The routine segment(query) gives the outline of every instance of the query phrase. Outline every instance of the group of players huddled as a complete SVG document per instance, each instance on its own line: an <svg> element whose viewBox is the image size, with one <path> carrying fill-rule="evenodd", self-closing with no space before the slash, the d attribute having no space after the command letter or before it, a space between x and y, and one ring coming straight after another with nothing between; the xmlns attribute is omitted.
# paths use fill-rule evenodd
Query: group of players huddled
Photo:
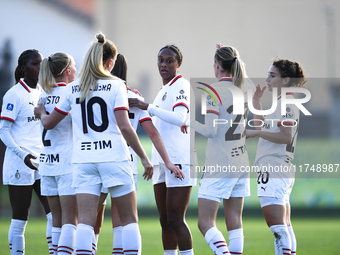
<svg viewBox="0 0 340 255"><path fill-rule="evenodd" d="M247 93L253 93L252 105L262 111L261 99L266 89L277 92L279 103L282 88L295 87L304 87L306 80L303 70L297 62L276 58L269 69L265 87L255 86L247 76L244 65L237 50L233 47L218 44L214 57L214 71L217 82L208 86L220 97L217 101L207 94L205 124L196 121L190 111L195 109L195 102L190 84L178 71L183 59L181 50L175 45L167 45L159 50L157 63L163 85L152 104L146 103L138 91L130 89L127 83L127 62L124 56L118 53L115 44L99 33L87 52L78 76L74 59L66 52L56 52L44 59L38 50L26 50L20 55L15 73L16 85L9 89L3 98L0 127L0 138L7 147L3 168L3 184L8 186L12 215L8 237L11 255L25 253L25 232L33 189L38 196L48 218L46 233L50 254L65 254L88 255L96 254L98 238L107 194L110 193L113 234L113 254L141 255L141 237L138 224L136 191L137 187L137 155L144 168L143 178L147 180L152 179L156 203L160 218L164 255L187 255L194 254L191 232L185 221L185 213L189 203L192 187L196 186L196 179L190 171L195 163L195 147L190 145L196 131L208 138L205 165L231 165L237 168L250 164L245 144L247 138L260 137L254 165L291 166L297 137L297 126L290 120L299 121L299 109L293 105L286 108L290 115L281 115L280 102L274 113L267 116L253 115L260 124L270 119L270 125L257 125L255 129L248 129L243 125L213 125L216 118L239 123L247 119L248 111L246 106L244 116L233 113L233 95L228 87L235 86L242 91L247 105ZM198 227L214 254L242 254L244 243L242 220L244 197L250 196L250 184L249 173L231 173L207 172L201 176L198 192ZM296 254L296 239L291 225L289 197L294 183L294 176L289 173L273 173L266 171L257 171L258 195L265 219L275 238L275 254ZM141 145L136 132L139 123L145 129L153 144L151 162ZM216 225L216 215L222 200L229 238L228 244ZM285 96L293 99L292 92Z"/></svg>

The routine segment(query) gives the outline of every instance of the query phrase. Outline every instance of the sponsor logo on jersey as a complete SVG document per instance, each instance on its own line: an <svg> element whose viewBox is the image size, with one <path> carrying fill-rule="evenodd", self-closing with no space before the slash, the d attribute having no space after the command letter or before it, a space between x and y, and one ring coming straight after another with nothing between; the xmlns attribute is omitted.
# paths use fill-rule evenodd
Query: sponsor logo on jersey
<svg viewBox="0 0 340 255"><path fill-rule="evenodd" d="M282 115L282 118L293 118L294 116L294 114L292 113L288 113L287 111L286 115Z"/></svg>
<svg viewBox="0 0 340 255"><path fill-rule="evenodd" d="M8 103L6 109L6 110L11 111L13 111L14 107L14 105L10 103Z"/></svg>
<svg viewBox="0 0 340 255"><path fill-rule="evenodd" d="M33 117L27 117L27 121L29 122L34 121L38 121L41 119L34 117L36 116L31 116Z"/></svg>
<svg viewBox="0 0 340 255"><path fill-rule="evenodd" d="M167 93L166 91L162 98L162 101L165 101L167 97Z"/></svg>
<svg viewBox="0 0 340 255"><path fill-rule="evenodd" d="M41 153L39 159L41 163L59 163L59 154L45 154Z"/></svg>
<svg viewBox="0 0 340 255"><path fill-rule="evenodd" d="M180 95L176 97L176 101L179 100L186 100L187 102L187 96L183 95Z"/></svg>
<svg viewBox="0 0 340 255"><path fill-rule="evenodd" d="M104 140L102 141L86 142L82 142L81 145L81 150L100 150L108 148L112 148L112 145L111 140L106 141Z"/></svg>

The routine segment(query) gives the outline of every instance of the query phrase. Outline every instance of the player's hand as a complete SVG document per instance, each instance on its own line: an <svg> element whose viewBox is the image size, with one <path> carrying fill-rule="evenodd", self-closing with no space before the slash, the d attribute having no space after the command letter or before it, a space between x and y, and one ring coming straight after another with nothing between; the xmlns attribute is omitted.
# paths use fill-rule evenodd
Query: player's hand
<svg viewBox="0 0 340 255"><path fill-rule="evenodd" d="M46 111L44 105L43 105L39 103L38 102L38 107L37 105L34 109L34 114L36 118L41 118L41 116L44 112L46 115Z"/></svg>
<svg viewBox="0 0 340 255"><path fill-rule="evenodd" d="M253 138L259 135L256 134L258 134L258 130L256 130L246 129L246 139L251 138Z"/></svg>
<svg viewBox="0 0 340 255"><path fill-rule="evenodd" d="M133 92L138 95L142 97L142 94L136 89L134 89Z"/></svg>
<svg viewBox="0 0 340 255"><path fill-rule="evenodd" d="M166 166L170 171L174 173L175 177L180 179L181 180L185 178L185 175L182 170L170 162L171 163L166 164Z"/></svg>
<svg viewBox="0 0 340 255"><path fill-rule="evenodd" d="M130 98L128 99L129 105L129 107L136 107L143 110L147 110L149 104L142 101L136 98Z"/></svg>
<svg viewBox="0 0 340 255"><path fill-rule="evenodd" d="M188 134L188 127L185 122L181 125L180 129L181 127L181 132L185 134Z"/></svg>
<svg viewBox="0 0 340 255"><path fill-rule="evenodd" d="M31 160L31 159L35 159L38 158L30 154L29 154L25 157L24 162L29 168L30 168L34 170L38 170L38 168L34 165L33 164Z"/></svg>
<svg viewBox="0 0 340 255"><path fill-rule="evenodd" d="M143 174L143 178L147 180L147 181L151 179L153 175L153 166L149 159L147 157L143 159L141 159L141 162L144 168L145 169Z"/></svg>
<svg viewBox="0 0 340 255"><path fill-rule="evenodd" d="M268 86L264 86L262 89L260 84L258 84L257 86L256 84L256 90L253 96L253 99L257 99L256 100L260 99L263 95L264 92L267 87Z"/></svg>

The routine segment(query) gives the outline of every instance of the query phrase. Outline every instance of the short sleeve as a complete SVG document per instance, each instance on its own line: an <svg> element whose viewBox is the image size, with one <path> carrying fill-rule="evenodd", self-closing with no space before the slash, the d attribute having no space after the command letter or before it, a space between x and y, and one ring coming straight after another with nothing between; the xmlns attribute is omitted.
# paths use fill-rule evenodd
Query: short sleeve
<svg viewBox="0 0 340 255"><path fill-rule="evenodd" d="M281 117L277 124L279 126L295 126L295 121L296 115L295 117L295 112L292 106L288 106L287 104L286 109L286 114L281 116ZM281 111L281 109L279 110ZM281 112L279 113L281 114Z"/></svg>
<svg viewBox="0 0 340 255"><path fill-rule="evenodd" d="M218 115L219 115L219 106L218 106L216 101L209 95L207 95L206 102L206 107L207 113L212 113Z"/></svg>
<svg viewBox="0 0 340 255"><path fill-rule="evenodd" d="M125 84L123 82L119 81L118 86L115 97L114 104L113 109L114 107L114 111L119 110L129 110L127 93Z"/></svg>
<svg viewBox="0 0 340 255"><path fill-rule="evenodd" d="M67 89L63 90L63 94L62 99L56 106L54 109L60 113L66 115L70 112L72 107L71 105L72 101L71 102L72 91L69 90L71 90L71 86L67 86Z"/></svg>
<svg viewBox="0 0 340 255"><path fill-rule="evenodd" d="M10 121L14 122L16 119L20 110L20 98L18 95L14 95L12 92L12 90L10 90L4 95L3 100L3 102L1 115L1 119L9 120Z"/></svg>
<svg viewBox="0 0 340 255"><path fill-rule="evenodd" d="M191 85L187 84L189 86L185 86L185 82L183 81L178 81L174 84L170 86L174 86L172 91L173 91L172 95L173 99L173 105L172 110L174 110L174 108L178 106L182 106L186 107L188 112L189 112L190 94L190 86Z"/></svg>

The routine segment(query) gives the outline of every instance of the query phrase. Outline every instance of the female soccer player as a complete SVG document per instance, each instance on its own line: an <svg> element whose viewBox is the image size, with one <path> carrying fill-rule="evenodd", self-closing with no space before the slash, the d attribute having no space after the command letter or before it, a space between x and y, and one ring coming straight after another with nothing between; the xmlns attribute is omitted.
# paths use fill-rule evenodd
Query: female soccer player
<svg viewBox="0 0 340 255"><path fill-rule="evenodd" d="M42 146L40 128L38 119L34 117L33 110L37 104L41 90L38 84L38 77L42 56L38 50L26 50L20 55L15 72L15 79L17 84L7 91L3 99L0 127L0 138L7 147L4 160L3 171L3 184L8 185L9 195L12 211L12 218L8 236L11 254L23 254L25 249L25 241L24 234L29 215L29 211L31 203L32 191L34 190L43 206L48 219L47 225L46 235L50 250L52 247L51 238L52 224L52 217L48 203L47 198L41 195L40 186L40 175L37 170L38 160L35 160L40 153Z"/></svg>
<svg viewBox="0 0 340 255"><path fill-rule="evenodd" d="M179 178L183 178L185 177L182 171L177 167L170 162L169 158L167 153L162 139L159 133L153 124L149 115L147 111L135 107L131 107L129 111L129 118L131 123L136 131L139 123L143 127L149 136L164 162L167 168L174 172L175 175L179 175ZM117 253L122 251L121 234L122 229L116 207L113 200L111 202L111 212L113 228L113 252L117 252ZM124 80L126 85L127 85L127 63L126 59L122 54L118 54L117 57L114 68L111 72L111 74ZM129 149L131 156L131 162L132 168L135 185L137 191L137 178L138 174L137 163L137 158L136 154L130 146ZM128 99L129 98L137 98L140 100L145 101L142 97L131 91L131 89L127 86Z"/></svg>
<svg viewBox="0 0 340 255"><path fill-rule="evenodd" d="M260 120L253 125L257 126L256 130L246 130L247 138L259 136L259 140L256 157L254 165L258 167L257 177L258 189L258 194L265 219L275 238L275 254L296 254L296 242L295 235L292 228L290 218L290 207L289 198L294 182L294 173L289 171L285 172L268 171L268 169L280 168L293 169L290 161L293 160L298 130L299 116L299 109L294 105L286 105L286 115L281 115L281 105L282 89L290 87L305 87L306 80L304 72L299 63L284 59L276 58L268 70L267 85L262 88L258 84L253 99L253 104L255 109L262 110L261 98L267 86L270 92L276 89L278 97L277 107L275 112L266 116L255 115L254 118ZM286 93L286 98L294 98L293 93Z"/></svg>
<svg viewBox="0 0 340 255"><path fill-rule="evenodd" d="M97 34L97 39L89 49L86 55L78 78L68 86L65 100L57 105L54 111L48 116L41 105L36 110L37 115L41 114L41 120L45 129L51 129L63 119L72 108L73 148L72 160L75 164L73 186L75 186L79 213L79 222L76 233L75 246L76 254L92 254L92 246L94 239L93 228L95 224L99 197L102 186L108 189L117 207L119 216L123 227L122 231L123 253L131 255L137 255L141 249L141 241L137 219L136 195L129 158L127 143L131 146L140 158L145 170L143 177L149 180L152 176L153 167L142 147L135 132L128 119L128 102L125 84L110 74L115 62L117 50L114 44L105 38L103 34Z"/></svg>
<svg viewBox="0 0 340 255"><path fill-rule="evenodd" d="M77 210L75 189L72 188L73 170L70 156L72 153L73 140L72 142L72 126L70 114L68 115L54 128L48 131L42 126L42 133L43 149L40 155L40 164L39 171L42 176L41 181L41 194L47 196L51 208L53 221L52 236L53 251L55 255L59 252L72 253L74 249L74 240L77 222ZM47 112L52 112L59 101L63 99L67 84L73 81L76 75L76 64L71 56L63 52L57 52L42 60L39 76L39 82L43 89L39 99L39 103L44 105Z"/></svg>
<svg viewBox="0 0 340 255"><path fill-rule="evenodd" d="M216 254L220 255L228 253L233 254L242 254L243 250L243 241L242 216L244 197L249 196L250 192L249 173L242 173L240 170L242 166L249 166L248 154L245 145L245 126L239 123L246 122L248 111L247 106L243 115L236 115L233 111L233 95L230 90L235 86L242 90L245 82L251 83L246 79L245 68L237 50L230 46L224 46L221 44L217 44L217 49L214 56L214 67L215 77L220 80L210 86L220 98L220 101L216 96L216 102L209 94L207 98L207 113L205 117L205 125L194 120L189 123L195 131L209 138L208 139L206 151L205 170L201 178L198 195L198 227L212 250ZM223 200L225 219L229 235L229 248L224 237L220 231L216 228L216 218L221 199ZM213 125L214 119L222 119L234 124ZM218 166L222 169L232 169L232 171L208 171L212 167ZM181 128L185 133L186 128L186 124L183 124Z"/></svg>
<svg viewBox="0 0 340 255"><path fill-rule="evenodd" d="M178 47L174 45L167 45L160 50L158 54L158 68L163 82L163 86L156 97L153 104L149 104L137 99L129 99L129 105L132 107L137 107L143 110L147 110L153 117L152 121L163 139L165 147L170 157L170 161L175 163L183 171L185 178L181 179L179 175L169 170L153 145L152 158L152 162L155 166L153 178L154 191L157 206L160 216L160 222L162 229L162 237L164 252L165 255L170 255L177 254L177 247L178 245L180 255L188 255L193 254L191 233L185 221L185 214L190 198L192 186L196 186L196 179L190 177L190 134L182 134L180 128L181 124L187 119L190 105L190 84L183 76L177 73L182 63L183 56Z"/></svg>

